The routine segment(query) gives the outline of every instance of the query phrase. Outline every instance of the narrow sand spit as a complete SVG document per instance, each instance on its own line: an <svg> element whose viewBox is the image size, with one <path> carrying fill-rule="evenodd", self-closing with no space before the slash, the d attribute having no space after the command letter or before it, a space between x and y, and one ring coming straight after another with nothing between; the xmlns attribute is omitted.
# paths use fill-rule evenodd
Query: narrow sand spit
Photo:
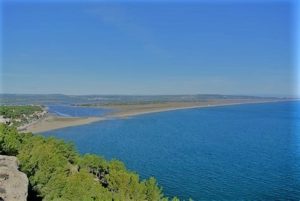
<svg viewBox="0 0 300 201"><path fill-rule="evenodd" d="M35 124L28 126L25 130L24 128L23 132L31 132L36 133L63 128L68 127L74 126L87 124L107 119L103 117L93 117L81 118L61 117L52 115L48 115L48 116Z"/></svg>
<svg viewBox="0 0 300 201"><path fill-rule="evenodd" d="M36 133L48 131L62 128L82 125L89 124L95 122L113 119L120 118L125 118L145 114L161 112L177 110L186 109L201 108L221 106L235 105L244 104L250 104L272 102L278 102L278 100L237 100L233 101L233 100L225 101L221 101L197 102L190 102L186 103L182 102L163 103L153 104L147 104L125 105L117 105L105 106L115 111L102 117L87 117L83 118L73 117L62 117L49 114L47 117L42 119L34 124L27 126L22 132L29 132Z"/></svg>

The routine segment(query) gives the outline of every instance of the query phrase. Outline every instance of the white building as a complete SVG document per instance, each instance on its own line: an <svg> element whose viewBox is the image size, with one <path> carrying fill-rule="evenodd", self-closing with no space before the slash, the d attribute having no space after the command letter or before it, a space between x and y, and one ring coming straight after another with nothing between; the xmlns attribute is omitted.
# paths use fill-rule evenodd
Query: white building
<svg viewBox="0 0 300 201"><path fill-rule="evenodd" d="M0 116L0 123L10 124L9 123L11 122L9 118L5 118L2 116Z"/></svg>

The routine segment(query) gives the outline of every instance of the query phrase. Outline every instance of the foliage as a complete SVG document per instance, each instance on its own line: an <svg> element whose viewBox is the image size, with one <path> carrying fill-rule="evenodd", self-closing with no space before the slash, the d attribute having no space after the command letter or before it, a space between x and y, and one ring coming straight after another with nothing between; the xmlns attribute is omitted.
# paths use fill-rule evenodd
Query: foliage
<svg viewBox="0 0 300 201"><path fill-rule="evenodd" d="M2 116L5 118L11 119L14 126L19 126L28 123L32 120L38 119L39 118L37 114L38 113L43 111L42 107L38 106L31 106L27 105L17 106L5 106L1 105L0 108L0 116Z"/></svg>
<svg viewBox="0 0 300 201"><path fill-rule="evenodd" d="M152 177L146 180L141 180L137 174L126 169L125 165L121 162L117 160L108 161L103 158L96 155L88 154L81 156L77 153L72 145L54 138L47 138L29 133L25 134L18 133L15 128L0 123L0 154L16 155L20 162L20 169L27 174L28 178L33 189L43 200L70 201L76 200L89 201L166 201L170 200L163 196L162 190L157 184L156 180ZM175 198L171 200L179 200Z"/></svg>
<svg viewBox="0 0 300 201"><path fill-rule="evenodd" d="M6 118L20 118L25 115L25 116L28 115L34 114L34 112L42 112L42 108L39 106L0 106L0 115L4 116Z"/></svg>
<svg viewBox="0 0 300 201"><path fill-rule="evenodd" d="M1 123L0 126L0 154L12 155L16 155L18 152L21 142L21 137L18 133L16 129L17 128L2 125Z"/></svg>

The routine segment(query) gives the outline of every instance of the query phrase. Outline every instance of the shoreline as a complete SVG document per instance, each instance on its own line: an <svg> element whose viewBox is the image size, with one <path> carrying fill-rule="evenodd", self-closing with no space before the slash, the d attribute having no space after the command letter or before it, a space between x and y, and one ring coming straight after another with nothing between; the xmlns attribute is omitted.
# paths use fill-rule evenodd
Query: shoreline
<svg viewBox="0 0 300 201"><path fill-rule="evenodd" d="M205 108L214 107L229 106L238 105L255 104L266 103L281 102L298 101L296 100L265 100L259 101L255 101L233 102L228 103L222 102L209 103L201 104L193 104L186 106L172 106L172 104L166 104L163 106L157 107L153 106L148 108L142 107L141 105L129 106L128 105L124 106L112 106L107 108L120 110L100 117L63 117L52 114L48 114L47 116L42 119L31 125L25 126L27 127L21 131L26 132L39 133L59 129L69 127L84 125L107 120L128 118L140 115L155 113L172 111L188 109Z"/></svg>
<svg viewBox="0 0 300 201"><path fill-rule="evenodd" d="M102 117L62 117L51 114L48 114L47 116L34 124L28 126L20 132L26 133L27 132L38 133L59 129L69 127L84 125L99 121L106 120L106 118Z"/></svg>
<svg viewBox="0 0 300 201"><path fill-rule="evenodd" d="M239 105L254 104L266 103L279 102L284 102L282 101L266 101L262 102L252 102L238 103L216 104L200 105L194 106L178 107L174 107L159 109L154 109L150 111L129 112L127 113L126 111L122 111L115 115L110 116L112 117L117 118L125 118L129 117L142 115L147 114L164 112L180 110L191 109L216 107L229 106Z"/></svg>

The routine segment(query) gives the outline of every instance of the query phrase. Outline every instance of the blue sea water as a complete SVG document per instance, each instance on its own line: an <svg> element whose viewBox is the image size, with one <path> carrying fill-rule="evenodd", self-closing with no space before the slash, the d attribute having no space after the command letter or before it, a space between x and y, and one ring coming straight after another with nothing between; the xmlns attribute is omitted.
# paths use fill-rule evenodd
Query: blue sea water
<svg viewBox="0 0 300 201"><path fill-rule="evenodd" d="M44 134L48 136L56 136L65 140L74 142L81 153L94 153L104 155L107 159L116 158L122 160L128 168L137 172L144 178L155 176L167 195L172 196L176 195L185 199L192 198L197 201L202 200L300 200L300 102L282 102L280 103L254 104L181 110L149 114L126 119L113 120L95 123L87 125L56 130Z"/></svg>
<svg viewBox="0 0 300 201"><path fill-rule="evenodd" d="M81 107L77 106L61 105L48 105L47 107L48 112L55 114L59 116L70 117L89 117L102 116L112 111L109 109L99 108Z"/></svg>

